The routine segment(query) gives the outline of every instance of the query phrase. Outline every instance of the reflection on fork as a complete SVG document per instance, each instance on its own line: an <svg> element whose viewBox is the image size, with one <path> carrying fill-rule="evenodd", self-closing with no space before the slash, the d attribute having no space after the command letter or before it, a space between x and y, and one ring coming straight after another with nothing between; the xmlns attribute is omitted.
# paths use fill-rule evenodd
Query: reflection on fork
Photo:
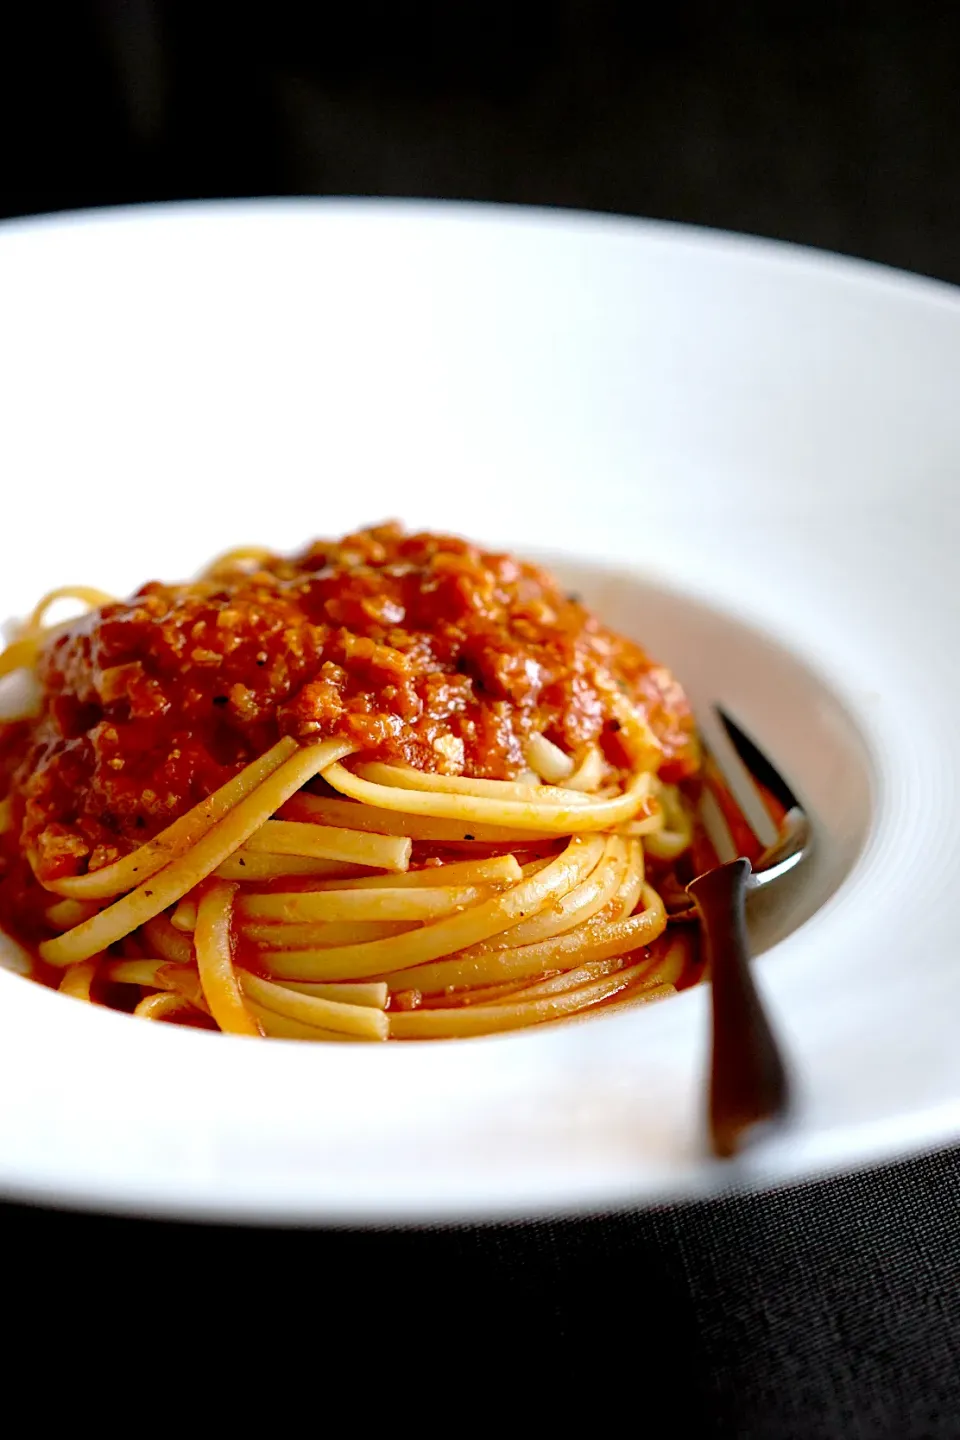
<svg viewBox="0 0 960 1440"><path fill-rule="evenodd" d="M718 1157L729 1158L739 1153L748 1139L784 1120L789 1109L790 1089L786 1066L753 980L745 918L747 893L778 880L810 853L811 835L808 818L788 785L768 759L724 711L714 707L720 726L714 728L715 742L705 753L705 779L700 818L719 863L698 876L686 889L700 919L707 976L711 982L712 1046L709 1091L709 1125L712 1148Z"/></svg>

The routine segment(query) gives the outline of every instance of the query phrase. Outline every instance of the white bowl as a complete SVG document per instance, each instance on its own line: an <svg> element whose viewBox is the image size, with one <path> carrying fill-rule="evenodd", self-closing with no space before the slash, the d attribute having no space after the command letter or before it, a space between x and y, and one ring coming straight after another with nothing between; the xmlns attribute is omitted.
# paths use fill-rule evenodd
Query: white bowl
<svg viewBox="0 0 960 1440"><path fill-rule="evenodd" d="M128 592L144 579L189 574L219 549L248 540L284 547L395 515L413 526L456 530L519 552L548 551L606 616L672 663L698 703L727 702L789 777L817 820L817 855L757 918L758 975L799 1077L800 1107L791 1132L731 1170L706 1159L701 1125L708 993L495 1039L371 1048L267 1044L137 1023L0 973L0 1189L5 1195L156 1214L353 1222L534 1214L690 1197L729 1183L769 1184L953 1140L960 1132L960 967L952 881L960 863L955 732L960 686L958 531L960 304L950 288L810 252L665 226L566 214L393 203L268 202L145 209L9 224L0 228L0 473L4 478L0 614L24 613L47 587L73 580Z"/></svg>

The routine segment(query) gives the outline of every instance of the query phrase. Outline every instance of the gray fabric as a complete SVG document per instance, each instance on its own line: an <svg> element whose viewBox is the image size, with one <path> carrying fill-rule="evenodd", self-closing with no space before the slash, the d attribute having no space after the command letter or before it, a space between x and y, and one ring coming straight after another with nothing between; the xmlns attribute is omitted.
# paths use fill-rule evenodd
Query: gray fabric
<svg viewBox="0 0 960 1440"><path fill-rule="evenodd" d="M0 1229L7 1255L30 1252L57 1281L57 1332L89 1327L89 1296L133 1328L151 1320L155 1282L180 1286L185 1330L174 1350L191 1334L258 1337L292 1364L322 1355L324 1364L380 1356L386 1383L423 1398L435 1383L462 1385L464 1406L495 1405L504 1370L526 1373L538 1413L593 1397L599 1406L625 1395L649 1418L653 1395L670 1409L669 1433L755 1440L949 1440L960 1435L960 1150L869 1172L762 1195L727 1197L708 1204L572 1222L375 1233L194 1227L0 1207ZM21 1317L25 1335L50 1333L49 1295L30 1266L4 1288L7 1312Z"/></svg>
<svg viewBox="0 0 960 1440"><path fill-rule="evenodd" d="M894 1167L767 1195L728 1199L682 1212L668 1212L639 1222L677 1261L688 1282L707 1365L707 1393L722 1435L868 1440L960 1436L960 1248L958 1242L960 1155L955 1151Z"/></svg>

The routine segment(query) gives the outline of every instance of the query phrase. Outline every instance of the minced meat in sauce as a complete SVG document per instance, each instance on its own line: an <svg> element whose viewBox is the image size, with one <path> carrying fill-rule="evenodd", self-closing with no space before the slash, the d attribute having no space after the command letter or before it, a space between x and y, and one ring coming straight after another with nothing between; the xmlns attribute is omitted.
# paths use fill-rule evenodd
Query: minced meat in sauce
<svg viewBox="0 0 960 1440"><path fill-rule="evenodd" d="M284 734L306 743L336 736L352 738L368 758L449 774L511 779L523 771L526 739L538 731L572 755L597 740L613 765L625 765L611 685L641 706L663 749L662 778L681 781L697 768L691 709L673 677L632 642L611 632L539 568L458 539L383 525L331 542L316 542L296 558L270 559L257 568L223 570L195 583L145 585L133 598L89 614L50 640L38 669L44 708L35 723L5 728L0 760L10 774L20 846L34 854L40 878L55 878L100 867L136 847L214 790Z"/></svg>

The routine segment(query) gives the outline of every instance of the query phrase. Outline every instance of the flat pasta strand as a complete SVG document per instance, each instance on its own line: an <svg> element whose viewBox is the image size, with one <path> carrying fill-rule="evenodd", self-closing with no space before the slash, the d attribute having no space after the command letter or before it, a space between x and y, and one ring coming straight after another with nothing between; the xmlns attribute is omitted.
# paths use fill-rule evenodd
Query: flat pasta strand
<svg viewBox="0 0 960 1440"><path fill-rule="evenodd" d="M395 1039L419 1039L479 1036L540 1024L589 1009L630 988L639 978L643 967L638 965L594 981L569 992L542 996L538 998L480 1005L462 1009L417 1010L390 1013L390 1036ZM673 987L664 985L638 991L637 998L644 1001L662 998L674 992Z"/></svg>
<svg viewBox="0 0 960 1440"><path fill-rule="evenodd" d="M93 958L72 965L66 970L58 987L59 992L89 1003L91 999L91 984L96 975L98 967L98 960Z"/></svg>
<svg viewBox="0 0 960 1440"><path fill-rule="evenodd" d="M103 978L110 982L150 987L159 987L158 974L167 962L161 960L122 960L118 961L108 961L102 968ZM69 969L65 974L70 974Z"/></svg>
<svg viewBox="0 0 960 1440"><path fill-rule="evenodd" d="M410 767L396 766L375 762L359 763L351 773L375 783L437 794L442 793L477 798L488 798L501 801L517 801L525 805L584 805L590 803L590 797L575 790L566 790L558 786L451 776L419 771Z"/></svg>
<svg viewBox="0 0 960 1440"><path fill-rule="evenodd" d="M264 782L235 806L192 848L120 900L82 924L40 946L41 957L52 965L64 965L87 957L108 946L173 904L221 864L225 858L245 842L294 791L330 762L330 754L346 754L354 748L348 742L331 741L297 751Z"/></svg>
<svg viewBox="0 0 960 1440"><path fill-rule="evenodd" d="M0 653L0 678L22 669L32 669L37 661L40 641L36 638L25 638L13 642Z"/></svg>
<svg viewBox="0 0 960 1440"><path fill-rule="evenodd" d="M265 969L278 978L335 980L381 978L387 973L440 957L497 934L564 893L595 865L605 843L601 836L573 837L564 852L538 873L501 894L458 914L396 938L314 952L309 950L263 951L260 958Z"/></svg>
<svg viewBox="0 0 960 1440"><path fill-rule="evenodd" d="M460 842L502 844L525 844L537 839L552 839L550 833L532 834L527 830L498 825L480 825L460 819L440 819L343 799L335 799L303 793L293 797L283 808L279 818L331 825L373 833L405 836L414 840L443 844Z"/></svg>
<svg viewBox="0 0 960 1440"><path fill-rule="evenodd" d="M296 752L298 747L293 739L285 738L155 837L135 851L110 865L84 875L46 882L46 887L62 895L82 900L110 898L123 893L153 876L174 859L187 852L246 796L250 794Z"/></svg>
<svg viewBox="0 0 960 1440"><path fill-rule="evenodd" d="M282 922L416 921L435 918L473 906L491 895L491 886L437 886L402 889L376 888L315 892L254 894L246 895L238 902L238 911L244 918Z"/></svg>
<svg viewBox="0 0 960 1440"><path fill-rule="evenodd" d="M559 784L565 782L574 774L575 768L573 759L552 742L548 740L541 734L533 734L527 743L526 752L527 762L542 781L551 784Z"/></svg>
<svg viewBox="0 0 960 1440"><path fill-rule="evenodd" d="M268 880L296 877L347 879L352 876L369 875L369 867L302 856L259 853L242 846L222 863L214 873L218 878L245 883L261 883Z"/></svg>
<svg viewBox="0 0 960 1440"><path fill-rule="evenodd" d="M408 838L384 836L316 824L268 819L246 842L249 851L304 856L365 865L392 871L404 871L408 868L413 842Z"/></svg>
<svg viewBox="0 0 960 1440"><path fill-rule="evenodd" d="M213 1017L222 1031L233 1034L260 1037L262 1033L259 1024L246 1008L234 968L232 955L231 916L236 887L229 882L215 881L209 886L199 903L195 936L198 972L205 999Z"/></svg>
<svg viewBox="0 0 960 1440"><path fill-rule="evenodd" d="M398 969L382 975L391 990L418 989L425 993L453 987L463 987L536 977L555 970L569 969L587 961L611 958L651 944L666 928L666 914L659 896L649 886L644 889L644 911L623 920L613 921L594 920L550 940L490 953L462 953L431 964Z"/></svg>
<svg viewBox="0 0 960 1440"><path fill-rule="evenodd" d="M64 585L47 592L37 604L22 629L25 636L42 636L45 628L43 623L47 610L60 599L77 600L89 610L99 609L105 606L118 603L116 597L95 587L83 585Z"/></svg>
<svg viewBox="0 0 960 1440"><path fill-rule="evenodd" d="M350 1033L334 1031L317 1027L277 1013L247 998L247 1006L257 1019L265 1035L272 1038L319 1043L364 1043L364 1037Z"/></svg>
<svg viewBox="0 0 960 1440"><path fill-rule="evenodd" d="M566 835L605 830L632 820L651 791L654 777L651 772L637 771L625 791L615 798L576 804L545 805L518 801L503 801L437 792L429 793L371 782L355 775L337 761L323 769L323 778L335 789L365 804L437 818L451 818L509 826L521 830L527 829L546 834Z"/></svg>
<svg viewBox="0 0 960 1440"><path fill-rule="evenodd" d="M141 1018L157 1021L165 1019L171 1015L190 1010L194 1008L184 996L165 991L156 993L141 1000L133 1011L134 1016Z"/></svg>
<svg viewBox="0 0 960 1440"><path fill-rule="evenodd" d="M146 922L142 928L143 935L153 952L167 962L187 967L195 962L194 935L176 929L168 917L161 914Z"/></svg>
<svg viewBox="0 0 960 1440"><path fill-rule="evenodd" d="M401 873L359 877L354 879L319 881L312 889L316 893L343 888L357 891L387 887L393 890L440 886L504 886L518 882L525 873L532 873L532 867L520 867L514 855L508 854L483 860L446 863ZM537 870L548 862L535 862Z"/></svg>
<svg viewBox="0 0 960 1440"><path fill-rule="evenodd" d="M243 992L263 1007L288 1018L329 1030L341 1032L372 1040L386 1040L389 1032L387 1018L383 1011L366 1005L348 1004L293 990L262 979L247 972L242 972Z"/></svg>
<svg viewBox="0 0 960 1440"><path fill-rule="evenodd" d="M389 996L389 989L384 982L345 982L331 984L285 981L283 989L320 999L343 1003L348 1005L365 1006L381 1010L385 1009Z"/></svg>
<svg viewBox="0 0 960 1440"><path fill-rule="evenodd" d="M610 902L622 884L627 862L623 841L610 839L598 864L584 879L553 904L506 932L483 944L483 953L506 948L514 948L550 938L573 928L592 918Z"/></svg>
<svg viewBox="0 0 960 1440"><path fill-rule="evenodd" d="M418 922L378 921L284 923L240 921L240 932L244 941L262 950L310 949L339 947L402 935L418 927Z"/></svg>

